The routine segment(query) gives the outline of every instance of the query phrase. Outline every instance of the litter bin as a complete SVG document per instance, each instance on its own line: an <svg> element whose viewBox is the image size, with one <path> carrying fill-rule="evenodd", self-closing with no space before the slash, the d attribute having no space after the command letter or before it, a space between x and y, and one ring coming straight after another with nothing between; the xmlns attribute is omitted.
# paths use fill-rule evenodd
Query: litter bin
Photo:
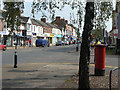
<svg viewBox="0 0 120 90"><path fill-rule="evenodd" d="M105 51L106 45L102 44L98 44L96 45L95 46L95 75L98 76L104 76L105 74Z"/></svg>

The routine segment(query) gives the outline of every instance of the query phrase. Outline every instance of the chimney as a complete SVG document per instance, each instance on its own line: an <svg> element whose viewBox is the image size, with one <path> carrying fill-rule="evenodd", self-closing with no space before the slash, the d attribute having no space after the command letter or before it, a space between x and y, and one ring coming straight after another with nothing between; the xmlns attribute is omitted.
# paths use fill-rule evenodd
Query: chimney
<svg viewBox="0 0 120 90"><path fill-rule="evenodd" d="M41 22L42 20L45 24L46 22L46 18L41 18Z"/></svg>
<svg viewBox="0 0 120 90"><path fill-rule="evenodd" d="M68 20L65 20L66 23L68 23Z"/></svg>
<svg viewBox="0 0 120 90"><path fill-rule="evenodd" d="M60 16L56 17L56 24L59 24L60 22L60 17L58 17Z"/></svg>
<svg viewBox="0 0 120 90"><path fill-rule="evenodd" d="M63 21L64 21L64 19L60 19Z"/></svg>
<svg viewBox="0 0 120 90"><path fill-rule="evenodd" d="M64 21L62 22L65 22L65 19L64 18L60 20Z"/></svg>

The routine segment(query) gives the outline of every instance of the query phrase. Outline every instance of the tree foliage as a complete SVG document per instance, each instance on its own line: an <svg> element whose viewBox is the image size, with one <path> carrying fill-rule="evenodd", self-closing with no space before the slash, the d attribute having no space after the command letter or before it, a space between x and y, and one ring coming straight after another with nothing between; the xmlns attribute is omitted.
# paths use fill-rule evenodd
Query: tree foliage
<svg viewBox="0 0 120 90"><path fill-rule="evenodd" d="M83 1L83 3L78 0L60 0L62 1L56 0L50 0L46 1L40 0L36 0L38 1L33 1L32 8L32 13L34 18L35 16L35 14L39 12L43 13L42 14L41 17L51 18L51 20L54 20L55 18L55 14L57 10L63 11L61 10L66 6L72 7L71 8L72 10L76 9L77 10L78 20L73 17L73 20L72 18L71 23L76 24L79 22L81 28L82 17L84 9L83 5L84 3ZM70 13L73 14L73 12ZM49 16L48 14L49 12Z"/></svg>
<svg viewBox="0 0 120 90"><path fill-rule="evenodd" d="M109 20L112 16L113 7L113 3L111 2L96 2L94 5L95 10L94 15L95 15L94 22L94 30L92 31L94 36L94 37L102 39L103 28L104 29L107 27L105 23L107 22L105 21L109 21Z"/></svg>
<svg viewBox="0 0 120 90"><path fill-rule="evenodd" d="M20 18L20 14L23 13L24 5L24 3L22 2L4 2L4 6L5 12L4 11L5 16L5 20L7 23L7 27L9 27L11 29L10 34L15 30L18 30L21 23Z"/></svg>

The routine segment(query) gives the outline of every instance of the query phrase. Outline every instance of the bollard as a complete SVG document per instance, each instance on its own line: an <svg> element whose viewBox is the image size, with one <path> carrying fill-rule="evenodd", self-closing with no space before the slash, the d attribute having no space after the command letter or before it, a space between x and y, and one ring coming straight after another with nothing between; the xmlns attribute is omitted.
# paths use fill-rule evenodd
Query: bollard
<svg viewBox="0 0 120 90"><path fill-rule="evenodd" d="M80 51L79 50L79 43L77 43L76 48L76 52Z"/></svg>
<svg viewBox="0 0 120 90"><path fill-rule="evenodd" d="M98 76L104 76L105 74L105 51L106 45L102 44L98 44L96 45L95 46L95 75Z"/></svg>
<svg viewBox="0 0 120 90"><path fill-rule="evenodd" d="M15 50L14 61L14 68L17 68L17 52Z"/></svg>
<svg viewBox="0 0 120 90"><path fill-rule="evenodd" d="M78 46L76 46L76 52L78 52Z"/></svg>
<svg viewBox="0 0 120 90"><path fill-rule="evenodd" d="M14 68L17 68L17 42L15 45L15 49L14 60Z"/></svg>

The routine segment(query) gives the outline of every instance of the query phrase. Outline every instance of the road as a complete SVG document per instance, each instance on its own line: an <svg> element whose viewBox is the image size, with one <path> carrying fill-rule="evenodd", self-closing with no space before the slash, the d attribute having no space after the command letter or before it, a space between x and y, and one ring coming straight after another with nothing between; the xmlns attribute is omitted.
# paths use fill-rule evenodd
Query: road
<svg viewBox="0 0 120 90"><path fill-rule="evenodd" d="M18 55L18 64L25 63L78 63L79 61L79 56L80 56L79 52L76 52L75 49L75 45L70 45L68 46L58 46L48 47L42 48L44 47L37 48L39 47L35 48L37 47L32 48L18 49L17 51L18 53L17 57ZM5 64L13 64L14 58L14 51L16 50L6 50L8 51L2 52L2 62L3 66ZM106 59L105 64L108 66L116 66L117 68L118 64L118 55L106 55ZM91 56L91 62L94 62L94 56ZM92 53L91 55L93 55Z"/></svg>
<svg viewBox="0 0 120 90"><path fill-rule="evenodd" d="M17 52L18 56L17 54L18 58L18 64L25 63L39 63L37 62L46 63L78 63L79 53L76 53L75 50L75 45L70 45L68 46L62 46L48 47L42 48L44 47L36 48L37 47L31 48L19 49L17 50L18 54ZM13 64L14 50L8 50L2 53L2 63L5 64Z"/></svg>

